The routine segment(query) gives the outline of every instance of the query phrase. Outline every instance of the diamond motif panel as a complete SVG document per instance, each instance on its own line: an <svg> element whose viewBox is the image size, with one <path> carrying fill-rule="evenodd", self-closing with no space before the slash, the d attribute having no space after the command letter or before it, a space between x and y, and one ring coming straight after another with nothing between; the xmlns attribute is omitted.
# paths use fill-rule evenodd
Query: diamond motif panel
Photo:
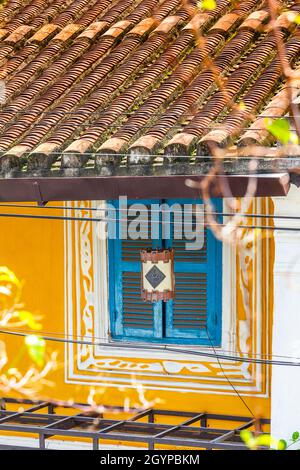
<svg viewBox="0 0 300 470"><path fill-rule="evenodd" d="M145 277L154 289L159 286L160 283L164 280L166 276L165 275L157 266L153 266L148 272Z"/></svg>

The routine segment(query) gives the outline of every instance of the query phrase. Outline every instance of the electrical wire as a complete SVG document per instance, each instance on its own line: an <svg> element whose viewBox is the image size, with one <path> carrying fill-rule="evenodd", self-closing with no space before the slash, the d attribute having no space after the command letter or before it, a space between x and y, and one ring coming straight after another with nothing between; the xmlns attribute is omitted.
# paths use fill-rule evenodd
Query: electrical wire
<svg viewBox="0 0 300 470"><path fill-rule="evenodd" d="M188 354L193 354L205 357L217 357L226 360L242 362L259 363L277 365L283 365L300 366L300 362L279 361L259 359L251 359L240 356L218 354L217 356L214 354L190 350L175 349L167 346L161 346L158 348L154 348L161 350L162 348L166 350ZM116 219L98 219L82 217L54 216L47 216L23 214L0 214L0 217L10 217L33 218L53 220L72 220L101 222L111 220L118 220ZM93 343L89 341L67 340L59 338L43 336L45 340L62 342L67 343L82 344L95 345L108 346L107 343ZM254 226L243 226L239 228L263 229L282 230L289 230L300 231L300 228L292 227L284 227ZM0 333L13 335L26 336L27 334L23 333L11 332L0 329ZM113 343L109 343L109 347L115 346ZM116 346L120 348L120 343ZM133 347L131 343L129 347ZM135 349L138 345L134 345ZM145 349L144 345L142 348Z"/></svg>
<svg viewBox="0 0 300 470"><path fill-rule="evenodd" d="M218 217L232 217L253 218L271 220L300 220L300 216L277 215L263 214L254 214L222 212L214 211L211 214ZM69 210L84 211L109 212L112 208L101 208L89 207L89 208L66 206L48 206L44 207L36 206L31 206L27 204L4 204L0 203L0 207L10 207L31 209L31 208L43 210ZM185 212L174 210L169 211L164 209L162 210L149 209L149 210L140 209L136 212L151 214L160 214L189 215L205 215L205 212L183 210ZM71 217L67 220L92 221L100 222L119 221L125 221L121 218L108 218L106 215L105 218L97 219L84 217L80 218L76 216L58 216L61 217ZM155 220L153 223L158 224L172 224L176 225L176 222ZM185 225L194 225L194 222L185 222ZM118 212L122 210L119 207L114 209ZM280 230L280 227L274 227L273 230ZM270 226L262 226L264 228ZM245 226L240 228L246 228ZM199 226L199 219L198 224Z"/></svg>
<svg viewBox="0 0 300 470"><path fill-rule="evenodd" d="M9 207L20 208L44 210L73 210L86 211L107 212L113 208L91 207L65 206L41 206L25 204L5 203L0 203L0 207ZM226 212L212 211L211 214L219 216L230 217L238 216L248 218L258 218L275 219L300 220L300 216L275 215L264 214L242 213L238 212L234 213ZM161 210L151 209L139 209L138 212L142 213L146 212L151 214L156 213L160 214L164 212L168 213L164 208ZM184 214L201 215L204 213L201 211L192 211L184 210ZM182 214L182 211L170 210L171 214ZM117 211L121 211L121 208L115 207L114 209ZM194 203L187 202L187 205L193 205ZM196 205L200 205L201 203L194 202ZM139 202L137 200L135 203Z"/></svg>
<svg viewBox="0 0 300 470"><path fill-rule="evenodd" d="M299 438L294 441L293 441L288 445L287 446L285 450L286 450L295 444L299 442L300 442L300 436ZM293 449L296 450L300 450L298 449Z"/></svg>
<svg viewBox="0 0 300 470"><path fill-rule="evenodd" d="M153 346L149 349L154 349L172 351L178 353L191 354L201 356L239 362L257 363L277 365L296 366L300 366L300 362L277 361L271 360L244 358L246 357L231 355L227 355L196 351L190 349L186 350L176 348L172 348L168 346L161 346L154 348ZM10 217L39 219L56 220L82 221L105 222L115 220L119 219L99 219L83 217L55 216L48 216L25 214L6 214L0 213L0 217ZM44 339L50 341L54 341L66 343L81 344L115 347L128 347L128 345L120 344L116 345L112 343L96 343L88 341L69 340L53 337L43 336ZM279 230L287 230L300 231L300 228L292 227L281 227L259 226L241 226L240 228L264 229ZM21 336L28 336L24 333L0 330L0 333ZM130 343L131 348L145 349L145 346L139 347ZM260 216L264 218L273 217L260 214ZM226 215L226 213L215 212L219 215ZM300 217L295 216L291 218L298 220ZM282 218L290 218L287 216L282 216ZM21 205L25 207L31 207L26 205ZM6 206L11 206L11 204L7 204ZM57 206L52 206L57 209ZM250 213L245 215L250 216ZM63 209L67 209L64 206ZM253 215L255 218L257 215ZM17 206L22 206L20 205L14 205Z"/></svg>
<svg viewBox="0 0 300 470"><path fill-rule="evenodd" d="M272 357L290 359L296 360L300 362L300 357L294 356L281 355L277 355L272 353L266 354L247 352L243 351L239 351L239 354L250 356L259 356L260 358L267 357ZM82 335L78 335L74 334L70 335L66 333L64 333L42 330L38 330L38 334L54 336L59 337L59 336L67 338L82 338ZM32 334L34 330L27 328L29 329L23 328L13 327L14 331L27 334ZM105 337L97 336L93 335L94 340L106 341L108 339ZM232 350L227 350L223 348L218 348L218 352L227 353L231 353L232 355Z"/></svg>
<svg viewBox="0 0 300 470"><path fill-rule="evenodd" d="M206 329L206 333L210 343L213 350L219 366L222 373L225 378L235 393L236 395L247 409L249 411L253 418L255 418L255 416L252 410L245 400L231 381L225 372L221 362L219 358L217 357L217 353L214 346L213 342L209 334L209 332L207 328Z"/></svg>
<svg viewBox="0 0 300 470"><path fill-rule="evenodd" d="M4 213L0 213L0 218L11 218L28 219L51 220L73 221L96 222L110 222L114 221L119 222L123 219L113 218L102 218L82 217L62 216L38 215L26 214ZM281 231L296 232L300 232L300 227L280 227L276 226L256 225L238 225L237 228L239 229L254 230ZM176 225L176 222L155 221L154 224L172 224ZM210 224L207 226L211 227L215 226L220 227L226 227L226 224L217 223L215 224ZM193 225L193 223L187 222L187 225ZM203 223L204 227L206 225L204 221Z"/></svg>
<svg viewBox="0 0 300 470"><path fill-rule="evenodd" d="M256 358L252 359L240 356L219 354L211 353L203 351L170 347L166 345L154 346L147 346L139 344L121 342L117 343L109 342L104 343L85 340L78 340L66 339L42 335L38 335L46 341L56 342L66 344L77 344L93 346L100 346L106 348L124 349L130 347L131 349L142 350L148 349L146 350L168 351L183 354L195 355L202 357L217 359L220 359L232 362L240 362L254 364L274 365L300 367L300 362L269 360L260 359ZM28 334L10 330L0 329L0 334L22 337L28 336Z"/></svg>

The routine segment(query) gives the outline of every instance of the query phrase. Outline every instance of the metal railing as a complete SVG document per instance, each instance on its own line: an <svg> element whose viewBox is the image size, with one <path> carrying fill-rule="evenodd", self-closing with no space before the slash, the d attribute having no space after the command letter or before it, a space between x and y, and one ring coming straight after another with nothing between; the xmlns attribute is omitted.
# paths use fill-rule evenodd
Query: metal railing
<svg viewBox="0 0 300 470"><path fill-rule="evenodd" d="M247 450L246 446L240 438L240 431L244 429L252 430L257 435L267 432L266 426L271 423L269 419L254 419L249 417L201 412L174 411L149 408L144 410L128 409L125 413L122 408L114 406L105 407L103 413L91 415L91 412L77 412L85 406L83 404L63 405L50 402L35 402L28 400L18 400L10 398L2 398L0 402L0 436L2 430L7 434L37 435L38 439L38 449L45 449L47 439L63 437L90 440L92 449L97 450L101 444L109 442L116 444L121 442L131 444L138 443L145 444L150 451L160 445L211 450L218 449ZM0 449L30 448L6 444L1 444ZM127 419L116 419L114 415L120 413L128 415ZM57 414L58 409L63 410L63 414ZM104 416L113 416L113 419Z"/></svg>

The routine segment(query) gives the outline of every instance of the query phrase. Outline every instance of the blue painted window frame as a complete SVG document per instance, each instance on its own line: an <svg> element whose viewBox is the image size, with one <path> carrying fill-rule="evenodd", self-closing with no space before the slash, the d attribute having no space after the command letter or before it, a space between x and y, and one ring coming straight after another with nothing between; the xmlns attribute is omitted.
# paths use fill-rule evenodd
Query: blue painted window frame
<svg viewBox="0 0 300 470"><path fill-rule="evenodd" d="M214 236L211 230L207 229L207 250L208 256L207 263L175 263L175 275L178 270L185 273L193 272L206 273L207 277L207 330L202 328L194 330L194 335L190 332L184 337L183 329L179 331L173 328L172 323L173 301L167 302L163 306L163 302L157 302L153 304L153 327L152 331L141 329L127 329L125 335L122 323L122 307L123 301L121 276L125 269L118 268L118 263L125 263L121 258L121 250L122 240L120 240L119 227L117 227L117 240L108 239L108 263L109 285L109 303L111 334L112 340L134 342L141 341L165 344L184 344L210 346L220 346L222 331L222 244ZM168 199L163 202L182 204L186 203L201 204L201 199ZM162 200L140 200L128 201L128 203L161 204ZM134 269L135 273L140 271L140 262L135 266L130 262L126 262L128 270ZM222 199L214 199L214 205L217 211L222 212ZM161 248L161 233L159 233L160 239L152 241L152 248ZM109 201L115 208L118 215L119 201ZM171 240L164 240L165 248L171 247Z"/></svg>

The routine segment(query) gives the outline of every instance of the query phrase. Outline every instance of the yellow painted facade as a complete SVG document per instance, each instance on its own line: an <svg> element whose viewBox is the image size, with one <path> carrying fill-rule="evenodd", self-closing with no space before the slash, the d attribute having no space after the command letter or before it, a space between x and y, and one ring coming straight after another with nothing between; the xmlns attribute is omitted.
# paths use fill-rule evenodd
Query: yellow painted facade
<svg viewBox="0 0 300 470"><path fill-rule="evenodd" d="M49 377L55 386L43 388L43 397L81 402L86 402L93 386L95 390L95 401L108 405L140 406L147 402L161 408L248 415L248 411L221 371L218 362L189 356L160 357L158 352L154 357L140 357L138 352L130 355L102 353L89 346L78 345L67 347L60 343L48 342L47 350L58 350L59 369ZM43 331L48 335L60 337L64 334L79 334L97 336L95 322L97 314L95 304L86 309L86 291L95 292L97 275L94 271L101 261L96 259L100 252L95 247L95 227L89 222L70 222L28 219L2 218L0 235L1 265L9 267L24 283L22 299L30 311L42 315ZM226 296L228 315L226 326L231 332L230 340L224 336L231 353L269 354L271 350L274 244L272 236L261 238L258 232L253 244L249 243L248 248L235 253L234 249L227 248L223 277L231 277L230 283L225 280L222 286L232 290ZM221 361L227 376L256 416L270 417L270 367ZM81 202L79 210L47 210L48 215L72 215L88 218L90 203ZM272 213L272 201L268 199L256 199L249 212ZM16 357L23 343L23 338L6 337L9 358ZM35 209L9 209L1 208L1 212L37 214L42 211ZM26 370L31 363L25 353L17 367ZM84 265L84 255L89 259L90 265ZM73 306L71 314L68 305L71 301ZM84 312L88 317L88 322L83 318ZM262 225L271 223L266 219ZM250 226L254 220L249 219Z"/></svg>

